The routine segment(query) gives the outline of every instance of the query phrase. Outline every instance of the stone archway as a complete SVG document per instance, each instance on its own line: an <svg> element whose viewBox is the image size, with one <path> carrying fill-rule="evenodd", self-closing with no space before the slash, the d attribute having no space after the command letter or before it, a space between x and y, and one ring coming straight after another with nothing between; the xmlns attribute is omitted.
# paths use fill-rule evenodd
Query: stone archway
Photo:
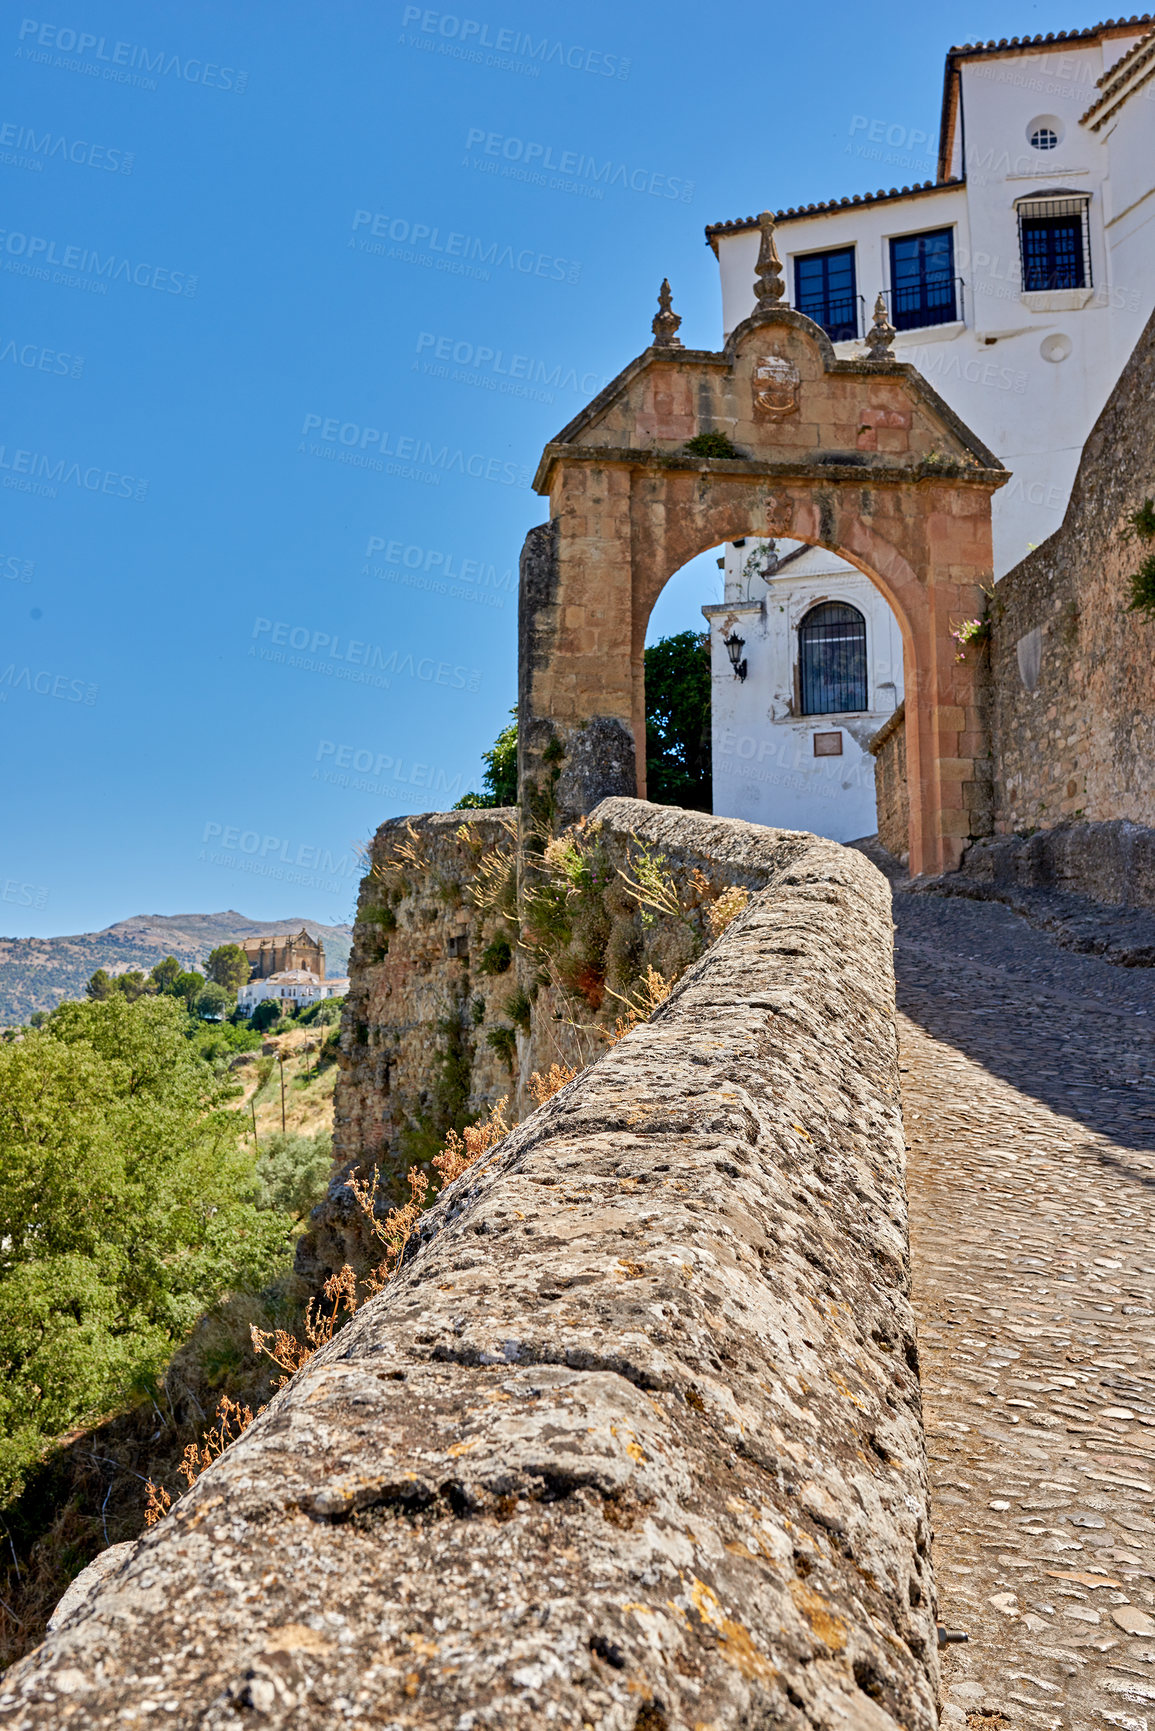
<svg viewBox="0 0 1155 1731"><path fill-rule="evenodd" d="M519 658L519 788L523 814L533 823L568 824L609 794L645 795L644 638L651 608L669 577L698 552L744 535L780 536L821 545L863 570L886 596L903 630L911 822L910 867L914 873L952 869L969 836L982 830L989 771L971 664L959 660L951 626L980 613L992 575L990 497L1010 474L910 365L894 361L881 304L869 339L871 358L840 362L821 327L782 303L770 219L764 219L756 310L718 353L683 349L666 299L654 323L655 341L546 447L533 486L550 499L550 522L529 532L522 558ZM702 456L685 448L699 434L724 434L737 455Z"/></svg>

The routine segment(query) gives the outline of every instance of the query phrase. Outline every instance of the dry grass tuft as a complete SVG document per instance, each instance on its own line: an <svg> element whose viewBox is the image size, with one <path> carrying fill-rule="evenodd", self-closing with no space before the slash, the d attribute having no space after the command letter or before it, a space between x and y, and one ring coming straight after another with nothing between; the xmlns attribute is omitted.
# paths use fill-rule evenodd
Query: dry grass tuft
<svg viewBox="0 0 1155 1731"><path fill-rule="evenodd" d="M544 1076L535 1071L530 1077L529 1086L536 1103L539 1108L576 1077L579 1071L566 1065L554 1062Z"/></svg>

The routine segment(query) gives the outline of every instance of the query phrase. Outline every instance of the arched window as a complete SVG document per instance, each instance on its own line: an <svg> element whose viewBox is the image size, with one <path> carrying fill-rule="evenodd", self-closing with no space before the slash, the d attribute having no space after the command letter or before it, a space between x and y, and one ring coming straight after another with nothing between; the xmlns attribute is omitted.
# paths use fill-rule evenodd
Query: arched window
<svg viewBox="0 0 1155 1731"><path fill-rule="evenodd" d="M801 714L808 715L867 710L866 629L864 616L854 607L844 603L828 602L812 608L805 616L799 628L799 653Z"/></svg>

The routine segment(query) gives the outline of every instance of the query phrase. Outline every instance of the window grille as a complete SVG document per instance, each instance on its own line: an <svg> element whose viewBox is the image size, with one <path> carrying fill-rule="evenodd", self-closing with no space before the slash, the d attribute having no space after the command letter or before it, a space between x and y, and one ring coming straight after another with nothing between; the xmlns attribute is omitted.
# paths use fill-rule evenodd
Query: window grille
<svg viewBox="0 0 1155 1731"><path fill-rule="evenodd" d="M866 624L864 616L854 607L844 603L826 602L814 607L806 614L799 627L799 654L801 713L807 715L842 713L867 710Z"/></svg>
<svg viewBox="0 0 1155 1731"><path fill-rule="evenodd" d="M1061 198L1038 198L1019 201L1017 207L1019 226L1023 292L1030 292L1092 287L1087 197L1076 196Z"/></svg>
<svg viewBox="0 0 1155 1731"><path fill-rule="evenodd" d="M899 331L957 321L959 314L953 254L953 234L949 228L891 239L890 244L891 286L888 298L891 321Z"/></svg>
<svg viewBox="0 0 1155 1731"><path fill-rule="evenodd" d="M1059 141L1058 136L1052 128L1044 126L1038 128L1031 133L1029 141L1033 148L1043 151L1048 151L1057 147Z"/></svg>
<svg viewBox="0 0 1155 1731"><path fill-rule="evenodd" d="M796 309L822 326L832 341L854 340L860 335L858 313L859 303L856 288L854 248L850 247L796 258L794 263Z"/></svg>

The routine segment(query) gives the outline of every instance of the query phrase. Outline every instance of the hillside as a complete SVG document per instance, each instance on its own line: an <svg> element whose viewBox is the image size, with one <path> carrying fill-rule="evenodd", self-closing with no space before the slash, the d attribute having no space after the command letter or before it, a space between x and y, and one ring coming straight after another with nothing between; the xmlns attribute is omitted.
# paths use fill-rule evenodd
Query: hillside
<svg viewBox="0 0 1155 1731"><path fill-rule="evenodd" d="M327 974L338 977L347 971L352 929L349 925L327 925L297 915L274 921L254 921L233 909L213 914L139 915L120 921L101 931L47 938L0 939L0 1027L22 1024L37 1009L51 1009L63 999L80 997L87 981L99 966L114 974L136 969L148 970L170 953L187 968L200 966L211 949L220 944L253 936L305 929L324 943Z"/></svg>

